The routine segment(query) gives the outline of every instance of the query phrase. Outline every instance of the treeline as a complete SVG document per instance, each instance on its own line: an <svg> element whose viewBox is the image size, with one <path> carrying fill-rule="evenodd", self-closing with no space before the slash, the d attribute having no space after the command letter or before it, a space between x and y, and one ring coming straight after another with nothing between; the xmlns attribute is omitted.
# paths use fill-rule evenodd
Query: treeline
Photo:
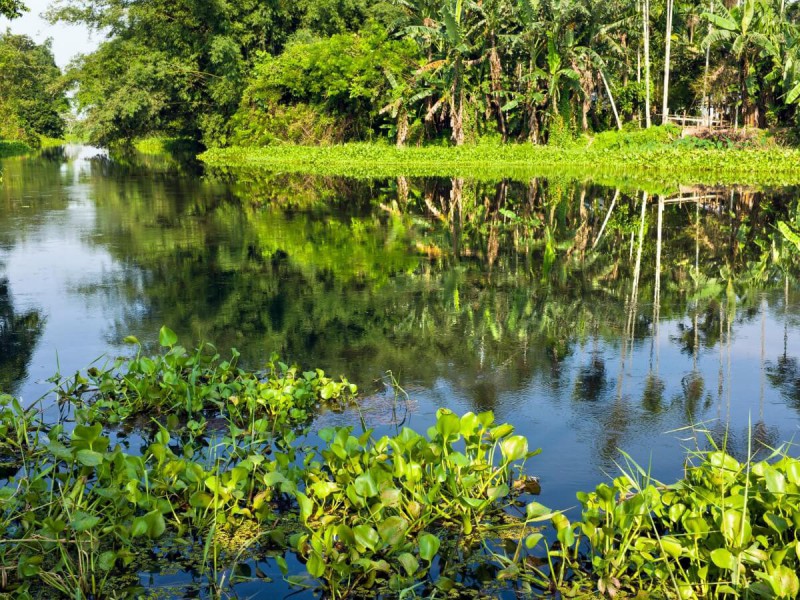
<svg viewBox="0 0 800 600"><path fill-rule="evenodd" d="M484 136L538 143L559 141L581 132L661 123L665 112L693 115L712 114L734 126L793 127L798 124L797 100L800 96L800 11L796 3L779 0L372 0L300 0L293 2L246 0L60 0L49 12L50 19L84 24L108 36L97 51L74 62L67 76L83 119L84 135L96 143L109 144L155 133L190 137L211 145L260 145L278 142L321 143L385 138L400 144L448 139L457 145Z"/></svg>
<svg viewBox="0 0 800 600"><path fill-rule="evenodd" d="M32 147L38 147L41 136L61 138L65 131L65 115L69 109L61 72L57 66L49 43L37 44L27 36L0 32L0 116L0 139L20 142ZM5 11L5 3L2 8L2 14L13 14Z"/></svg>

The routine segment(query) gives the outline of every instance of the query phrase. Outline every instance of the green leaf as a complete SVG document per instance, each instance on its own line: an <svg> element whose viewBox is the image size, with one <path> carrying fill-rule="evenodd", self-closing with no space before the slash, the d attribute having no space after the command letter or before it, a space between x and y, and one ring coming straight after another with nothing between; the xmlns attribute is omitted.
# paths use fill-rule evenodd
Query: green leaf
<svg viewBox="0 0 800 600"><path fill-rule="evenodd" d="M148 526L146 520L142 517L136 517L131 526L131 537L135 538L146 534L148 530Z"/></svg>
<svg viewBox="0 0 800 600"><path fill-rule="evenodd" d="M353 528L353 533L355 537L356 544L361 547L374 551L380 542L380 538L377 532L371 527L367 525L359 525Z"/></svg>
<svg viewBox="0 0 800 600"><path fill-rule="evenodd" d="M139 340L134 336L130 335L123 339L123 343L127 344L136 345L140 345L140 344Z"/></svg>
<svg viewBox="0 0 800 600"><path fill-rule="evenodd" d="M426 533L420 536L419 541L420 557L424 560L431 562L439 550L440 544L440 540L435 536L429 533Z"/></svg>
<svg viewBox="0 0 800 600"><path fill-rule="evenodd" d="M97 516L88 514L82 511L76 511L70 523L73 530L80 532L87 531L93 528L99 524L101 519Z"/></svg>
<svg viewBox="0 0 800 600"><path fill-rule="evenodd" d="M169 328L165 326L162 326L159 332L159 342L162 347L170 347L174 346L177 342L177 336L174 331Z"/></svg>
<svg viewBox="0 0 800 600"><path fill-rule="evenodd" d="M511 462L520 459L526 455L528 451L528 443L526 437L517 435L508 438L502 441L500 445L505 462Z"/></svg>
<svg viewBox="0 0 800 600"><path fill-rule="evenodd" d="M155 539L160 537L165 532L166 524L163 516L157 509L148 513L143 517L147 525L147 534L150 539Z"/></svg>
<svg viewBox="0 0 800 600"><path fill-rule="evenodd" d="M408 553L403 553L398 556L398 560L405 570L408 576L411 576L415 574L419 568L419 564L416 558L412 554Z"/></svg>
<svg viewBox="0 0 800 600"><path fill-rule="evenodd" d="M774 594L779 598L796 598L800 592L800 581L796 572L786 565L780 565L774 569L771 575L766 576L762 576L770 585Z"/></svg>
<svg viewBox="0 0 800 600"><path fill-rule="evenodd" d="M408 528L408 524L406 520L398 516L392 516L378 523L378 531L380 536L387 545L393 547L397 546L405 537L406 532Z"/></svg>
<svg viewBox="0 0 800 600"><path fill-rule="evenodd" d="M76 456L77 460L82 464L86 466L93 467L100 465L103 461L103 454L92 450L85 449L77 451Z"/></svg>
<svg viewBox="0 0 800 600"><path fill-rule="evenodd" d="M439 409L437 412L436 430L441 434L443 439L446 441L460 433L461 425L461 421L458 416L448 409Z"/></svg>
<svg viewBox="0 0 800 600"><path fill-rule="evenodd" d="M317 578L321 578L325 571L325 564L321 557L315 552L312 552L308 559L306 567L309 574Z"/></svg>
<svg viewBox="0 0 800 600"><path fill-rule="evenodd" d="M367 471L356 478L354 482L355 489L358 495L364 498L370 498L376 496L378 493L378 488L372 476L371 471Z"/></svg>
<svg viewBox="0 0 800 600"><path fill-rule="evenodd" d="M103 571L110 571L114 567L117 557L117 553L113 551L107 551L102 553L98 559L98 567Z"/></svg>
<svg viewBox="0 0 800 600"><path fill-rule="evenodd" d="M542 533L535 533L528 535L525 539L525 545L529 550L535 548L538 544L544 537Z"/></svg>

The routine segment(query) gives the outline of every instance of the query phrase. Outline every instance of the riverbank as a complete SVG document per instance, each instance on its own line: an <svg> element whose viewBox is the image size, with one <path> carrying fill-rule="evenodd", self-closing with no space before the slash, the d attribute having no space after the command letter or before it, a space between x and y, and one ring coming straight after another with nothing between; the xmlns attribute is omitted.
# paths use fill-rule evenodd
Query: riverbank
<svg viewBox="0 0 800 600"><path fill-rule="evenodd" d="M655 192L675 190L679 184L772 186L800 184L800 150L774 145L762 145L746 147L725 147L693 138L683 139L649 135L643 139L640 131L583 139L565 147L488 143L459 146L427 146L402 148L376 143L350 143L341 145L312 147L306 146L235 147L210 149L198 157L211 167L253 167L269 171L363 178L388 178L402 175L414 177L440 176L492 180L507 178L566 177L626 188L640 188Z"/></svg>
<svg viewBox="0 0 800 600"><path fill-rule="evenodd" d="M27 154L32 151L31 147L23 142L12 140L0 140L0 158L5 158Z"/></svg>

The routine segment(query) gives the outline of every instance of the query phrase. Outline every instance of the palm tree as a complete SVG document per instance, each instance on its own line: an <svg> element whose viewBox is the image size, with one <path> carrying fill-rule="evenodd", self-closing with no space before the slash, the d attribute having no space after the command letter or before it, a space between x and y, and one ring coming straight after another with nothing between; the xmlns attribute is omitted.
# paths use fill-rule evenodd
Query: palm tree
<svg viewBox="0 0 800 600"><path fill-rule="evenodd" d="M751 96L750 85L750 72L758 52L763 51L774 57L779 55L778 48L771 36L767 34L776 20L776 16L770 4L765 0L743 0L740 4L729 9L722 2L718 7L718 12L712 13L708 12L703 15L715 27L706 37L703 44L709 46L719 43L723 44L738 61L742 123L747 126L759 126L763 118Z"/></svg>
<svg viewBox="0 0 800 600"><path fill-rule="evenodd" d="M472 49L471 35L479 24L475 22L475 18L479 13L477 5L471 0L447 0L441 7L438 21L431 18L425 18L422 25L408 26L405 30L429 49L429 63L420 71L430 77L439 97L427 111L426 119L430 121L437 112L447 110L449 114L452 140L457 146L464 143L464 134L465 75L467 68L475 63L469 59Z"/></svg>

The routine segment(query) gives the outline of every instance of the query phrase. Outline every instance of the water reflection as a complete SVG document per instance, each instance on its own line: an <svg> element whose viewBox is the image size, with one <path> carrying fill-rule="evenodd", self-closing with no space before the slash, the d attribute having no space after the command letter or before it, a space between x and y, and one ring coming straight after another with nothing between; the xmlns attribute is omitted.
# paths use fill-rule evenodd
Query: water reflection
<svg viewBox="0 0 800 600"><path fill-rule="evenodd" d="M18 390L19 383L26 378L28 366L35 347L40 337L45 324L41 313L36 310L28 310L22 313L17 312L12 302L8 280L0 277L0 392L15 394Z"/></svg>
<svg viewBox="0 0 800 600"><path fill-rule="evenodd" d="M461 179L361 181L242 172L196 175L195 169L163 158L110 157L75 149L35 159L6 160L0 227L6 273L19 311L38 307L47 323L36 351L21 359L35 376L19 371L12 384L31 398L47 390L42 380L54 370L56 349L64 372L83 367L102 353L126 353L119 340L134 333L152 349L157 329L166 322L190 342L213 340L221 350L236 345L246 361L257 366L270 352L356 380L370 395L387 369L414 393L410 425L426 428L439 405L459 410L493 410L558 459L536 465L552 503L568 504L575 490L595 483L601 469L612 471L620 447L646 458L663 477L680 471L680 441L667 432L700 422L709 423L714 439L728 438L738 449L749 422L759 444L791 438L800 422L800 378L797 292L798 252L777 233L776 223L798 221L797 190L685 189L671 197L562 180L480 182ZM375 414L377 424L392 420Z"/></svg>

